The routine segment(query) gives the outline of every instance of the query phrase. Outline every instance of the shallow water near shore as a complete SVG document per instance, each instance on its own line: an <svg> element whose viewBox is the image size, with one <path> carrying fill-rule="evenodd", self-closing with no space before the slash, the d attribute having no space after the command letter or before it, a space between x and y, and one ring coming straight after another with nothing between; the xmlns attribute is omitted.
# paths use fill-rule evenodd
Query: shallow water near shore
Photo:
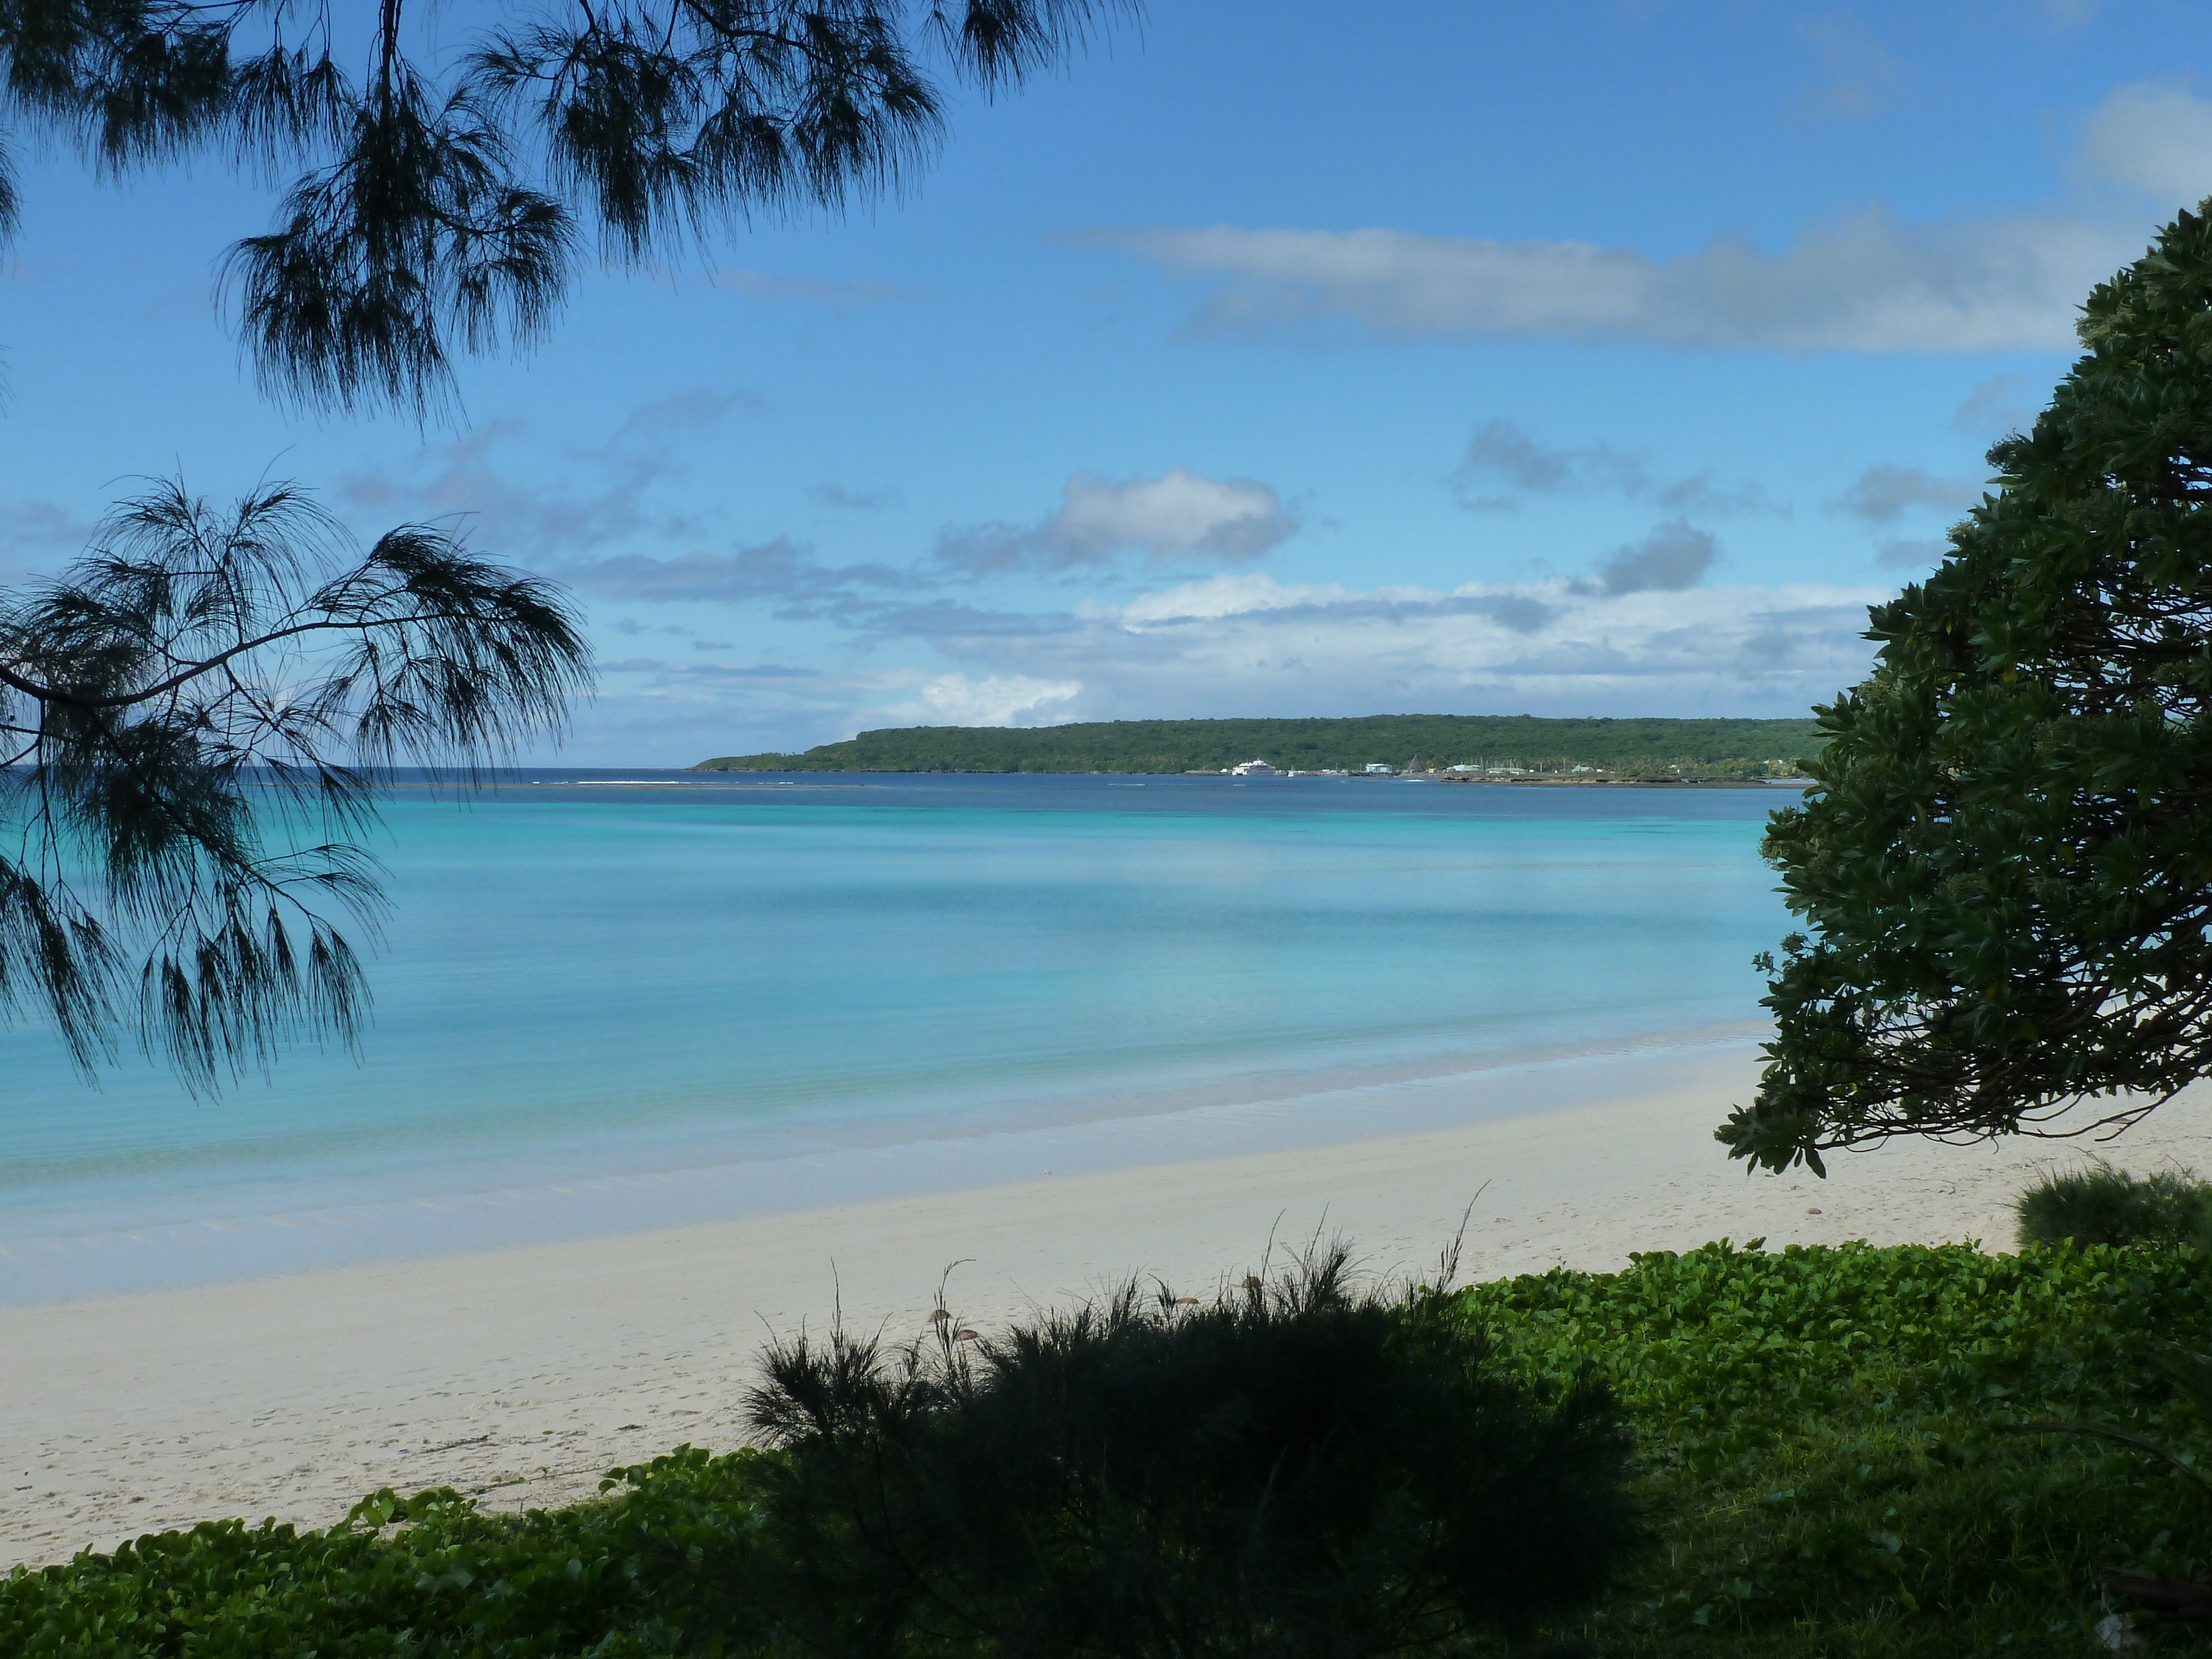
<svg viewBox="0 0 2212 1659"><path fill-rule="evenodd" d="M537 769L464 807L427 790L393 790L380 845L396 908L372 974L377 1014L360 1058L306 1051L206 1102L140 1062L84 1085L43 1030L0 1034L0 1301L18 1303L711 1218L714 1215L1382 1133L1553 1104L1754 1040L1762 983L1748 961L1789 927L1756 844L1781 790L1544 789L1318 779L730 775Z"/></svg>

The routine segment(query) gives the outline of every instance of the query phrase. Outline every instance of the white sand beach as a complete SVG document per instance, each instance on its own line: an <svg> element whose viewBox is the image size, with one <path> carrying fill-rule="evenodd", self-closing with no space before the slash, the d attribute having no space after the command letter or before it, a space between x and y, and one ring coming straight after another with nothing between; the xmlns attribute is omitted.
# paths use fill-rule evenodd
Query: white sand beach
<svg viewBox="0 0 2212 1659"><path fill-rule="evenodd" d="M1748 1095L1753 1060L1741 1053L1667 1074L1654 1091L1428 1133L1012 1183L641 1233L0 1311L0 1400L5 1400L0 1560L39 1563L204 1518L239 1515L327 1525L366 1491L450 1484L520 1508L589 1495L603 1471L689 1442L725 1449L740 1440L739 1395L764 1338L833 1317L902 1336L919 1328L949 1267L948 1304L969 1324L991 1325L1133 1270L1198 1291L1315 1234L1347 1237L1374 1271L1419 1273L1431 1267L1471 1202L1462 1276L1480 1279L1549 1267L1618 1268L1632 1251L1686 1249L1720 1236L1783 1243L2010 1241L2010 1200L2042 1166L2100 1151L2079 1142L1950 1147L1907 1143L1832 1159L1830 1178L1747 1176L1710 1138L1727 1102ZM2106 1152L2131 1170L2204 1162L2212 1089L2174 1101Z"/></svg>

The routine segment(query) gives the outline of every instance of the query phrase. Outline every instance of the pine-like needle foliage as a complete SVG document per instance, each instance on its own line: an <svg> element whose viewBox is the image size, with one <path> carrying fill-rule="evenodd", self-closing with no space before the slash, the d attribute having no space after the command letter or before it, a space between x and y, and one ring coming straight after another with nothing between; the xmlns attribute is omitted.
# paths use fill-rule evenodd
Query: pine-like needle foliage
<svg viewBox="0 0 2212 1659"><path fill-rule="evenodd" d="M1823 745L1804 805L1775 814L1765 846L1809 933L1786 939L1766 1000L1778 1024L1757 1098L1718 1131L1732 1154L1775 1170L1896 1133L1966 1138L2101 1127L2048 1120L2081 1103L2126 1091L2100 1123L2131 1121L2212 1067L2212 218L2184 212L2144 258L2092 293L2079 328L2086 350L2031 428L1990 451L1998 486L1952 533L1950 555L1933 575L1872 612L1875 672L1818 714Z"/></svg>
<svg viewBox="0 0 2212 1659"><path fill-rule="evenodd" d="M1168 1659L1192 1654L1335 1657L1472 1650L1470 1639L1525 1637L1542 1617L1584 1607L1636 1547L1641 1527L1625 1482L1629 1446L1604 1389L1578 1385L1540 1399L1493 1365L1486 1342L1435 1295L1395 1297L1352 1288L1340 1249L1202 1304L1127 1285L1096 1302L987 1338L941 1320L936 1338L896 1350L842 1333L778 1345L749 1404L755 1427L787 1455L765 1470L764 1540L776 1566L753 1553L730 1576L734 1627L774 1624L799 1650L850 1657L980 1652L1044 1659Z"/></svg>
<svg viewBox="0 0 2212 1659"><path fill-rule="evenodd" d="M264 386L321 410L388 404L423 416L450 397L452 356L530 345L551 322L587 242L616 263L638 266L765 213L831 210L901 189L933 156L950 82L994 93L1067 61L1135 0L523 0L454 52L412 31L403 0L382 0L354 19L280 0L0 0L0 115L74 141L107 173L210 150L291 181L275 229L236 243L225 263L226 285ZM15 201L6 145L0 142L0 237L13 229ZM338 41L357 23L370 40L357 71Z"/></svg>
<svg viewBox="0 0 2212 1659"><path fill-rule="evenodd" d="M449 537L419 526L390 532L362 558L335 523L290 485L268 486L224 511L163 483L114 508L86 557L56 580L0 597L0 731L7 738L0 806L0 1018L47 1015L88 1072L130 1032L198 1089L270 1060L292 1040L354 1041L368 1007L357 936L374 933L381 902L374 862L356 842L375 819L374 790L394 764L459 765L467 775L563 725L568 697L589 685L589 652L562 598L547 585L475 559Z"/></svg>

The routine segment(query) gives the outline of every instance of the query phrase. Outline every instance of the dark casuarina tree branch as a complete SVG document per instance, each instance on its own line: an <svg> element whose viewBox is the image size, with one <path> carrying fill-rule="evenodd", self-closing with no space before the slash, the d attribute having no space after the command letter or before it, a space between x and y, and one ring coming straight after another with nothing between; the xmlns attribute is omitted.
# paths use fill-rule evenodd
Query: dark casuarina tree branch
<svg viewBox="0 0 2212 1659"><path fill-rule="evenodd" d="M225 512L161 483L109 514L89 554L57 580L0 598L0 726L15 739L0 787L0 1018L48 1017L88 1073L128 1034L202 1090L302 1040L354 1042L368 1005L356 935L374 936L382 904L374 860L355 843L376 818L375 792L398 765L455 766L471 781L526 742L563 729L568 700L590 685L589 650L565 601L550 586L476 559L447 535L418 526L392 530L361 557L337 525L292 485L267 486Z"/></svg>
<svg viewBox="0 0 2212 1659"><path fill-rule="evenodd" d="M70 139L110 175L202 152L289 179L276 228L231 247L222 283L264 389L319 411L392 406L422 417L451 407L453 356L531 347L550 328L590 240L605 258L633 267L692 247L762 213L833 210L902 189L927 166L942 137L948 82L995 94L1068 60L1140 0L534 0L480 30L466 50L429 66L414 58L403 0L381 0L361 18L370 41L362 76L347 70L329 11L305 11L285 0L0 0L0 118ZM7 148L0 143L0 239L13 233L17 209Z"/></svg>
<svg viewBox="0 0 2212 1659"><path fill-rule="evenodd" d="M1777 1030L1757 1097L1717 1132L1732 1155L1775 1170L1897 1134L1972 1139L2009 1133L2077 1134L2132 1123L2212 1067L2212 531L2203 486L2212 473L2212 220L2182 213L2142 258L2090 295L2079 328L2086 350L2031 428L1990 451L1997 487L1951 534L1951 555L1929 579L1870 613L1880 652L1873 677L1817 712L1825 739L1804 805L1775 814L1765 843L1790 905L1808 922L1765 966Z"/></svg>
<svg viewBox="0 0 2212 1659"><path fill-rule="evenodd" d="M550 328L586 248L632 266L687 248L758 213L831 210L902 188L934 154L948 82L994 93L1068 59L1138 0L527 0L482 27L464 51L422 56L402 0L337 13L284 0L0 0L0 242L19 222L9 127L75 143L103 175L212 155L284 186L276 226L229 249L222 282L264 391L323 411L393 407L421 417L451 410L455 357L530 346ZM459 764L472 778L526 739L562 728L568 697L588 685L588 651L556 589L477 560L435 530L403 526L360 557L332 522L289 485L263 489L224 514L163 484L116 509L88 558L58 580L0 600L0 1018L45 1014L88 1073L129 1034L201 1089L303 1038L353 1042L367 1007L356 937L374 934L381 902L374 861L356 844L392 766Z"/></svg>

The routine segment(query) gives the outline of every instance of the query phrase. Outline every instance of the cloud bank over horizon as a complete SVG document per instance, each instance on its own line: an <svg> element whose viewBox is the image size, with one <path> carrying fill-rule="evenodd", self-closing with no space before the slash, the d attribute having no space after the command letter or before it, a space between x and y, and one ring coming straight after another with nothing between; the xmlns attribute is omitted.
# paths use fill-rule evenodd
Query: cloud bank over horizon
<svg viewBox="0 0 2212 1659"><path fill-rule="evenodd" d="M1893 590L1814 584L1689 586L1706 546L1665 526L1645 548L1623 551L1655 567L1621 577L1465 584L1452 589L1285 582L1262 571L1222 572L1109 603L1091 602L1063 611L1012 613L959 605L884 605L872 619L877 638L925 640L956 672L866 668L780 682L750 665L609 663L615 718L688 723L714 708L719 732L776 727L806 736L751 747L798 750L875 726L921 724L1048 725L1075 720L1273 714L1359 714L1394 711L1762 716L1808 708L1864 675L1874 647L1863 637L1868 609ZM732 718L731 699L753 702L757 720ZM746 751L726 741L715 752Z"/></svg>
<svg viewBox="0 0 2212 1659"><path fill-rule="evenodd" d="M1056 503L1026 522L946 525L900 557L837 556L843 534L789 532L714 546L701 524L661 501L696 464L684 445L710 442L754 407L744 395L698 388L610 419L606 442L576 454L551 489L512 473L527 427L508 421L426 450L411 470L349 478L344 504L370 514L445 507L466 496L491 503L474 532L493 549L532 548L535 565L583 598L603 640L601 698L578 723L586 749L644 748L679 757L807 747L872 726L917 724L1039 725L1083 720L1295 712L1351 715L1387 711L1762 716L1805 708L1863 676L1865 610L1891 592L1878 583L1759 582L1731 566L1707 515L1771 525L1790 521L1792 507L1712 467L1674 468L1607 441L1552 442L1508 416L1475 423L1455 468L1428 483L1440 507L1497 523L1535 501L1609 503L1663 516L1627 541L1596 544L1564 571L1453 583L1299 580L1273 568L1306 526L1275 484L1179 465L1129 477L1082 469L1064 477ZM1899 533L1971 498L1972 481L1887 462L1864 468L1826 508L1913 550ZM839 515L882 514L894 491L811 485L804 498Z"/></svg>

